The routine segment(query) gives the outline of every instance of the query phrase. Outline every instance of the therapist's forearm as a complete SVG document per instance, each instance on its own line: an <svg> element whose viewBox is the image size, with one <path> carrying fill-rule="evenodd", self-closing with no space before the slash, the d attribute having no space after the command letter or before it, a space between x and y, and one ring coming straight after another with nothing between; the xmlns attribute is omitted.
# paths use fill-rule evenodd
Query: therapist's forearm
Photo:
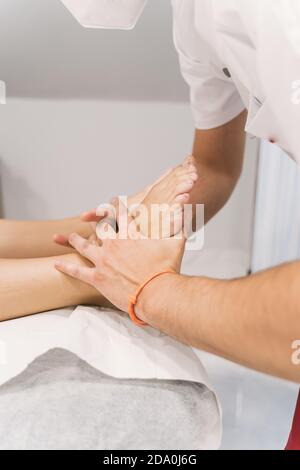
<svg viewBox="0 0 300 470"><path fill-rule="evenodd" d="M152 282L141 295L137 310L138 315L148 323L185 343L218 355L256 370L300 383L300 365L294 365L292 361L292 344L300 338L300 262L278 267L250 277L229 281L221 281L202 278L171 275L165 275Z"/></svg>
<svg viewBox="0 0 300 470"><path fill-rule="evenodd" d="M205 204L205 221L208 222L226 203L230 197L234 189L242 171L245 146L245 134L244 130L246 117L246 112L244 112L228 123L215 129L207 130L196 130L193 150L193 154L199 177L197 182L191 193L191 203Z"/></svg>

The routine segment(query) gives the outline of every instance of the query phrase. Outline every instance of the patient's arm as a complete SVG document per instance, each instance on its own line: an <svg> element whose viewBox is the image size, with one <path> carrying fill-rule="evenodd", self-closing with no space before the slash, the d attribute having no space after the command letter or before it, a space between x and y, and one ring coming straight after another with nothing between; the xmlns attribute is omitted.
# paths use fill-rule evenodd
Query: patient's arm
<svg viewBox="0 0 300 470"><path fill-rule="evenodd" d="M50 257L46 258L11 260L0 260L0 321L7 320L40 312L79 304L100 305L106 307L111 306L99 292L81 282L71 279L61 274L54 269L54 258ZM60 259L71 260L85 264L89 264L76 254L70 254L57 257L55 259Z"/></svg>
<svg viewBox="0 0 300 470"><path fill-rule="evenodd" d="M78 218L70 218L68 219L53 221L22 221L0 220L0 259L7 258L15 259L20 258L35 258L61 255L72 251L66 247L59 246L53 242L53 235L56 233L69 233L75 231L79 231L83 236L87 237L93 232L89 224L84 223Z"/></svg>

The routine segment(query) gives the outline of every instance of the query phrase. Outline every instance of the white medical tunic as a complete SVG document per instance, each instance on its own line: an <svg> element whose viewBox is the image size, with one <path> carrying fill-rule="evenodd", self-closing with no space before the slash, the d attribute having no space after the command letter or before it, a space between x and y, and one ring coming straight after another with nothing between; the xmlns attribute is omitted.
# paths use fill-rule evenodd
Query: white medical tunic
<svg viewBox="0 0 300 470"><path fill-rule="evenodd" d="M276 143L291 156L300 163L300 0L172 0L174 19L174 42L179 55L182 74L190 88L191 102L196 129L211 129L227 123L247 108L249 113L245 131L254 136L264 138Z"/></svg>

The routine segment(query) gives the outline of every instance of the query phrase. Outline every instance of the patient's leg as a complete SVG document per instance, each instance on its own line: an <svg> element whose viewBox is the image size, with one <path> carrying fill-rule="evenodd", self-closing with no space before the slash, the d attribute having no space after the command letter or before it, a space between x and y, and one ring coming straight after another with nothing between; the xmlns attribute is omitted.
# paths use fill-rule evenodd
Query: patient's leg
<svg viewBox="0 0 300 470"><path fill-rule="evenodd" d="M190 193L194 187L198 177L197 171L192 157L188 157L183 164L172 169L143 191L132 197L128 198L127 203L128 209L134 219L136 224L144 236L156 238L163 238L173 236L182 230L184 221L183 216L184 207L191 201ZM98 222L102 219L97 214L95 209L86 213L82 216L82 220L89 222ZM61 235L55 240L59 243L68 246L68 235Z"/></svg>
<svg viewBox="0 0 300 470"><path fill-rule="evenodd" d="M13 259L38 258L62 255L73 251L67 245L67 237L61 235L55 240L60 244L54 243L54 234L67 234L75 232L86 238L92 235L93 231L90 225L83 222L79 217L75 217L61 220L49 221L22 221L6 220L0 219L0 259ZM179 208L189 202L189 194L192 189L197 178L195 167L191 163L188 167L188 164L180 165L169 172L143 191L129 198L128 203L132 205L143 203L148 209L154 204L163 204L171 205L176 204ZM146 220L141 220L141 228L145 235L148 231L151 220L147 218ZM174 227L174 233L181 227L181 217L179 217L179 227Z"/></svg>
<svg viewBox="0 0 300 470"><path fill-rule="evenodd" d="M36 313L74 305L82 304L110 306L109 302L95 290L89 286L61 274L54 267L54 257L45 258L12 260L0 260L0 321L7 320ZM61 256L77 262L79 261L84 264L89 264L87 262L75 254Z"/></svg>
<svg viewBox="0 0 300 470"><path fill-rule="evenodd" d="M69 233L74 231L79 233L86 238L91 234L92 230L89 224L83 223L78 217L54 221L22 221L0 220L0 259L7 258L15 259L20 258L35 258L49 256L56 256L71 252L70 249L58 245L53 242L53 235L56 233Z"/></svg>

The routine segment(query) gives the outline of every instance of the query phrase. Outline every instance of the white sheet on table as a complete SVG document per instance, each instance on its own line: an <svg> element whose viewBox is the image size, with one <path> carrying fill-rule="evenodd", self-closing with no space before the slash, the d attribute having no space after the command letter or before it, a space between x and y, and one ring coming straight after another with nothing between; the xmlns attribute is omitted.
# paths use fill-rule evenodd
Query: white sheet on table
<svg viewBox="0 0 300 470"><path fill-rule="evenodd" d="M111 310L93 307L80 306L76 308L64 309L0 323L0 343L2 347L2 364L0 360L0 385L19 374L37 357L53 348L62 348L73 352L92 366L106 374L118 378L163 379L168 380L182 380L201 383L213 390L204 368L192 348L188 347L165 335L149 327L141 328L134 325L126 315ZM212 440L217 449L221 436L221 413L218 401L216 397L216 413L219 417L219 422Z"/></svg>

